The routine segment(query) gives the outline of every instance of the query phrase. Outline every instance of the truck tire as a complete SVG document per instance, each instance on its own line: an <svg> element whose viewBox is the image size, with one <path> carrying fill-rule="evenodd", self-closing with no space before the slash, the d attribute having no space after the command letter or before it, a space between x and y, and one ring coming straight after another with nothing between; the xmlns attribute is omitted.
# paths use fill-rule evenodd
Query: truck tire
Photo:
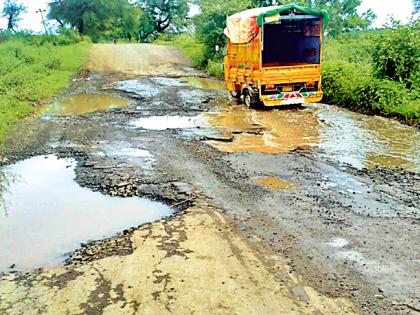
<svg viewBox="0 0 420 315"><path fill-rule="evenodd" d="M253 102L252 97L249 92L250 91L245 90L244 93L244 104L249 108L251 108L253 106Z"/></svg>
<svg viewBox="0 0 420 315"><path fill-rule="evenodd" d="M230 91L230 94L232 98L236 99L240 99L241 97L241 93L238 91Z"/></svg>

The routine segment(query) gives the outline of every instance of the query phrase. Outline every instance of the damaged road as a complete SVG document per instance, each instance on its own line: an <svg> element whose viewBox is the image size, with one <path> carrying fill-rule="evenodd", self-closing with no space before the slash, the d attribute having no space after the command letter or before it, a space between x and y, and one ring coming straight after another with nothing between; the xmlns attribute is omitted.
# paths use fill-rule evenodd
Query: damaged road
<svg viewBox="0 0 420 315"><path fill-rule="evenodd" d="M420 201L420 134L418 130L387 119L356 114L331 106L319 104L294 109L251 110L230 100L222 84L192 69L188 59L172 47L148 45L95 45L90 60L73 84L35 117L18 124L1 151L0 185L3 195L12 185L7 167L34 157L45 156L74 160L74 180L78 186L109 198L143 198L168 206L174 214L142 224L131 224L112 236L83 239L55 267L26 269L11 261L0 277L0 314L11 314L186 314L418 314L420 307L419 207ZM37 202L33 196L27 203Z"/></svg>

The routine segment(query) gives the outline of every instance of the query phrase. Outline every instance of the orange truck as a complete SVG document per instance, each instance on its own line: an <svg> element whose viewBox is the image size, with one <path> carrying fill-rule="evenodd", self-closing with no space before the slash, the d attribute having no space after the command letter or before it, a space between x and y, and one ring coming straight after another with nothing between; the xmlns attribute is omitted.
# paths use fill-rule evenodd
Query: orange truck
<svg viewBox="0 0 420 315"><path fill-rule="evenodd" d="M323 96L321 88L321 66L324 32L329 23L330 18L326 11L306 7L292 3L291 4L252 9L244 11L228 17L225 34L228 38L227 50L224 61L225 77L228 89L233 97L238 98L243 96L245 104L250 107L258 103L262 103L266 106L272 106L302 104L306 102L320 102Z"/></svg>

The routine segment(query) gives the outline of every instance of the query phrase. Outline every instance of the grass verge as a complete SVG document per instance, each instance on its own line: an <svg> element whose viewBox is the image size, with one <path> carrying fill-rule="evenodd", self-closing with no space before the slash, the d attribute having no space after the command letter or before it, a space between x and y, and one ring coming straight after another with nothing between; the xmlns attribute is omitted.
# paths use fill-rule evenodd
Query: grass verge
<svg viewBox="0 0 420 315"><path fill-rule="evenodd" d="M19 120L33 113L37 104L42 100L52 96L69 84L69 80L86 61L91 44L87 42L79 43L66 46L55 46L49 42L42 45L37 45L22 39L16 38L0 43L0 143L3 142L11 126Z"/></svg>

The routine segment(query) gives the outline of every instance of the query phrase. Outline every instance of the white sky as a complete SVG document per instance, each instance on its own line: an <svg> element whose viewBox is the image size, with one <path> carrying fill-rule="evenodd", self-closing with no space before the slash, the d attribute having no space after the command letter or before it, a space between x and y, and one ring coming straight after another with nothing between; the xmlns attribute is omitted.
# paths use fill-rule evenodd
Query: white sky
<svg viewBox="0 0 420 315"><path fill-rule="evenodd" d="M379 27L386 22L390 15L392 15L397 19L401 20L404 22L408 21L411 16L413 9L412 0L364 0L359 10L361 12L363 12L370 8L374 11L378 18L374 26ZM20 28L25 29L30 29L39 32L43 30L40 15L35 12L37 10L41 8L46 10L49 0L20 0L20 2L25 4L28 8L28 12L22 15L23 19L20 24ZM3 29L7 27L6 19L0 18L0 29ZM0 7L2 10L4 0L0 0Z"/></svg>

